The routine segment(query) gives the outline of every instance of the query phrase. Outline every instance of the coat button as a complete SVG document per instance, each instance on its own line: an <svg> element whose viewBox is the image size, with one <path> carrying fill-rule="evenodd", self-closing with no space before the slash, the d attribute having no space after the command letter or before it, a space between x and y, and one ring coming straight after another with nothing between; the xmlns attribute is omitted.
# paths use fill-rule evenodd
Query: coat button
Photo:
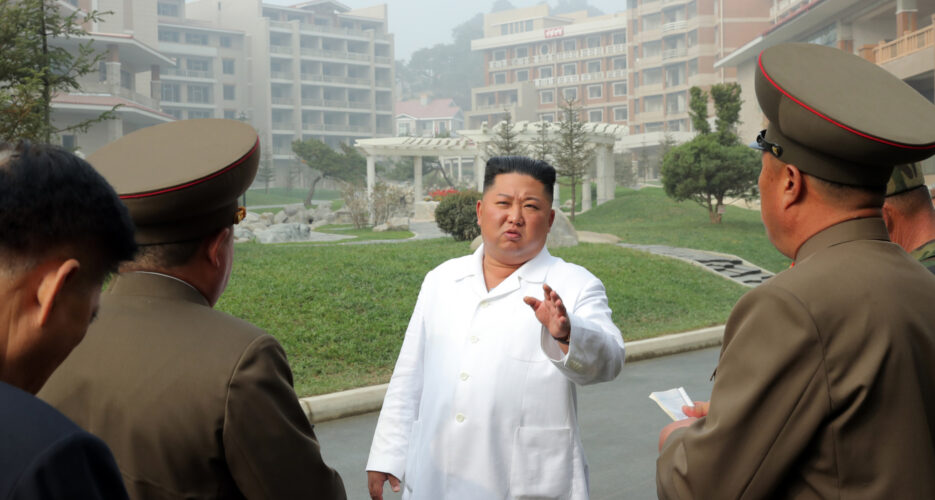
<svg viewBox="0 0 935 500"><path fill-rule="evenodd" d="M458 423L462 423L465 419L465 417L463 414L459 413L456 416L456 420Z"/></svg>

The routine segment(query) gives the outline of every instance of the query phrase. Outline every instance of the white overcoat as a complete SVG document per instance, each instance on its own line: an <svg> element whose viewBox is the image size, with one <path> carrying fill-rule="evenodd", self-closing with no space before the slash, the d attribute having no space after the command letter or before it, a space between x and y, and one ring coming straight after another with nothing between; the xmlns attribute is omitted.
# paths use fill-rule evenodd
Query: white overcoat
<svg viewBox="0 0 935 500"><path fill-rule="evenodd" d="M586 269L550 255L545 248L491 291L487 291L482 270L483 244L474 254L445 262L426 275L387 391L370 452L367 469L389 473L404 481L404 500L588 499L588 469L579 434L575 385L612 380L620 371L625 357L622 336L612 321L603 284ZM549 284L564 301L571 321L570 347L567 356L523 301L524 295L543 299L543 283Z"/></svg>

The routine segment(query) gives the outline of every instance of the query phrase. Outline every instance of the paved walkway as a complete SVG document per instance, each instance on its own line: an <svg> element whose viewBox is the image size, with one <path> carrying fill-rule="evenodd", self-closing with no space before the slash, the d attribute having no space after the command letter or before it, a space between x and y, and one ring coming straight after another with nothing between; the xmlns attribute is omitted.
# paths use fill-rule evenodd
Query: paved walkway
<svg viewBox="0 0 935 500"><path fill-rule="evenodd" d="M734 255L684 248L673 247L661 245L642 245L623 243L618 243L618 246L640 250L663 256L680 259L702 267L741 284L752 287L760 284L774 275L770 272L765 270Z"/></svg>

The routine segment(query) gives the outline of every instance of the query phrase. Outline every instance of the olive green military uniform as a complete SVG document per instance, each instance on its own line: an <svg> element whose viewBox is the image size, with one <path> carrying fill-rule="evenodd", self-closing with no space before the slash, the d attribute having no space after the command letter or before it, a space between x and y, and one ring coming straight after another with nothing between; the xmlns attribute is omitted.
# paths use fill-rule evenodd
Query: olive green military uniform
<svg viewBox="0 0 935 500"><path fill-rule="evenodd" d="M889 238L882 218L866 217L832 224L806 240L795 254L795 265L744 295L728 318L707 416L669 434L657 462L657 494L663 499L754 499L771 498L826 499L935 498L935 306L935 275L919 271L919 265ZM770 123L754 146L813 176L834 182L877 189L881 195L894 164L917 161L935 152L935 128L915 127L916 122L935 124L935 107L886 71L840 50L813 45L787 44L767 49L761 54L756 95ZM875 102L882 95L892 101Z"/></svg>
<svg viewBox="0 0 935 500"><path fill-rule="evenodd" d="M935 273L935 240L932 240L913 250L910 254L912 256L933 273Z"/></svg>
<svg viewBox="0 0 935 500"><path fill-rule="evenodd" d="M294 392L292 375L283 349L274 338L253 325L213 309L203 293L182 279L147 268L146 259L136 262L138 271L119 274L102 296L98 317L84 339L49 380L38 395L105 442L113 451L132 499L345 499L341 477L323 462L318 442ZM258 135L250 126L233 120L183 120L139 130L103 147L87 159L117 190L136 224L136 241L142 246L197 241L239 221L243 214L236 201L255 177L259 153Z"/></svg>

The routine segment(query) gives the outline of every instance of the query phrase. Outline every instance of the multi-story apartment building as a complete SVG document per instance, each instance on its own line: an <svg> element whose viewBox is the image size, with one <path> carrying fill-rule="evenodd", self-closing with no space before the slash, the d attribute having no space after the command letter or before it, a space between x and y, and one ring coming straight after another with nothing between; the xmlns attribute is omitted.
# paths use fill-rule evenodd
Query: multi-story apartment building
<svg viewBox="0 0 935 500"><path fill-rule="evenodd" d="M478 128L482 122L497 123L506 110L517 120L556 120L563 100L574 98L583 109L581 120L627 125L630 134L621 140L621 148L640 154L641 149L657 150L667 133L679 142L690 138L691 124L688 112L689 89L693 86L706 88L715 83L734 81L735 71L714 68L715 61L767 28L774 0L628 0L624 11L600 16L588 16L586 11L551 16L547 4L485 15L484 38L472 41L472 50L484 51L485 86L472 90L472 111L467 113L468 128Z"/></svg>
<svg viewBox="0 0 935 500"><path fill-rule="evenodd" d="M626 124L628 87L627 77L628 59L627 18L625 12L589 18L586 11L551 16L549 6L544 3L536 6L488 14L484 15L484 38L472 41L472 50L484 52L484 86L472 90L472 110L466 114L467 127L477 129L484 121L492 124L500 121L504 112L509 112L515 121L557 120L562 99L574 99L582 106L585 120L599 122Z"/></svg>
<svg viewBox="0 0 935 500"><path fill-rule="evenodd" d="M933 2L917 0L784 0L776 2L771 12L771 27L752 37L744 45L717 62L718 67L736 69L738 79L746 96L741 111L741 137L752 139L765 125L765 120L754 97L754 80L757 67L757 57L762 50L781 43L792 42L816 43L836 47L862 56L898 76L931 101L935 101L935 26L933 20L935 9ZM935 160L929 159L924 164L925 172L935 173Z"/></svg>
<svg viewBox="0 0 935 500"><path fill-rule="evenodd" d="M394 74L394 39L387 31L386 5L352 10L336 1L316 0L290 7L262 3L258 0L199 0L185 4L187 17L209 22L213 25L241 31L245 34L246 54L245 68L250 82L245 111L247 121L259 130L264 147L271 149L278 180L285 179L295 160L290 147L293 140L314 137L336 147L340 143L351 144L358 138L393 136Z"/></svg>
<svg viewBox="0 0 935 500"><path fill-rule="evenodd" d="M175 66L164 71L161 75L161 110L177 119L213 118L246 119L249 101L248 96L249 89L246 62L246 39L245 32L213 26L206 22L186 18L186 4L184 0L159 0L157 4L158 24L158 45L160 52L169 56L176 62Z"/></svg>
<svg viewBox="0 0 935 500"><path fill-rule="evenodd" d="M98 22L88 23L83 27L90 33L87 37L49 40L51 44L76 51L79 42L91 41L94 49L105 54L96 71L79 78L81 91L54 96L52 107L52 123L60 129L95 118L117 106L113 119L95 123L85 132L74 131L62 133L59 139L65 147L89 154L107 143L135 130L160 123L171 121L172 117L160 111L160 73L174 65L174 61L156 49L155 5L143 4L134 9L123 9L121 3L115 0L82 0L70 0L59 3L59 7L71 11L78 9L87 12L91 10L121 12L117 14L104 15Z"/></svg>

